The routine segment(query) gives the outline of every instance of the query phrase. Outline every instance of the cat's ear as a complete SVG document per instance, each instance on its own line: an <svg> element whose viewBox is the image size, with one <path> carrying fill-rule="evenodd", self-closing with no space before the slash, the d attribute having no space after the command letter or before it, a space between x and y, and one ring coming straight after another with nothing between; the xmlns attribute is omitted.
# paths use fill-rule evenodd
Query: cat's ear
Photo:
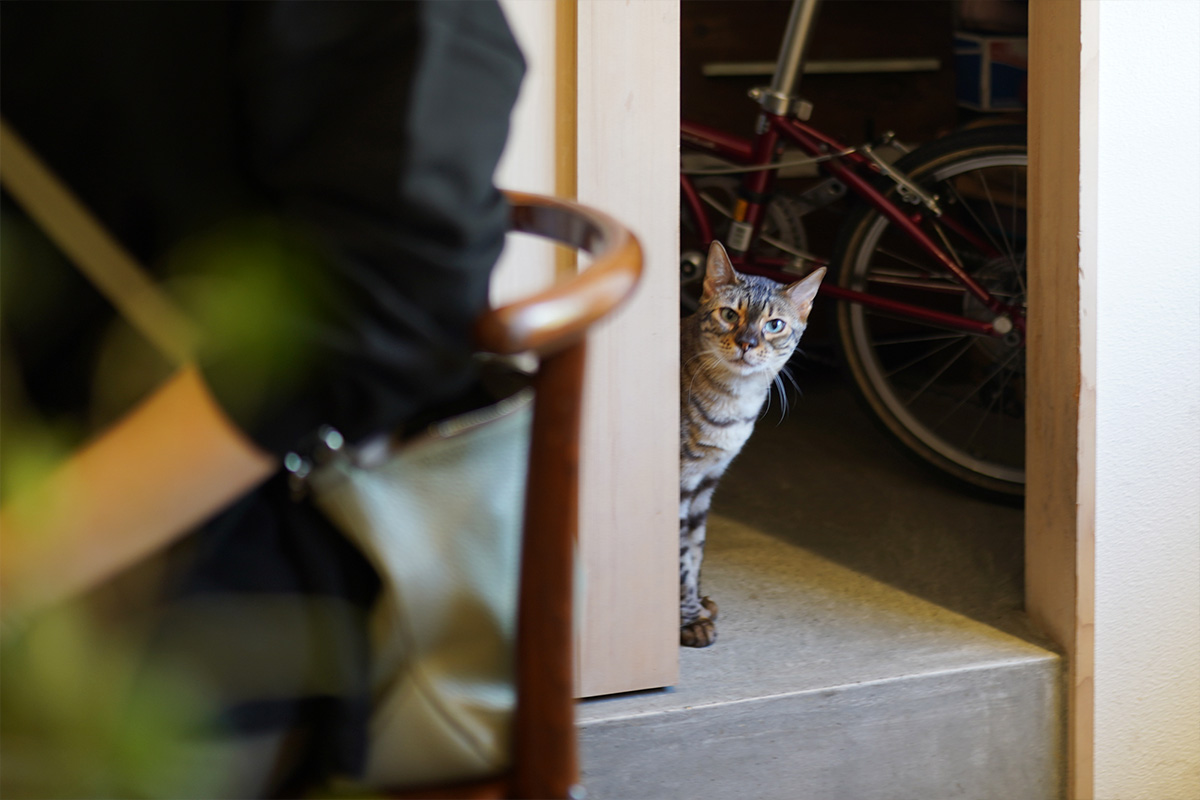
<svg viewBox="0 0 1200 800"><path fill-rule="evenodd" d="M810 312L820 284L826 272L826 268L820 267L800 281L788 285L784 290L794 305L801 319L806 322Z"/></svg>
<svg viewBox="0 0 1200 800"><path fill-rule="evenodd" d="M703 295L706 299L722 286L733 285L738 282L738 277L722 244L714 240L711 244L707 259L706 272L703 284Z"/></svg>

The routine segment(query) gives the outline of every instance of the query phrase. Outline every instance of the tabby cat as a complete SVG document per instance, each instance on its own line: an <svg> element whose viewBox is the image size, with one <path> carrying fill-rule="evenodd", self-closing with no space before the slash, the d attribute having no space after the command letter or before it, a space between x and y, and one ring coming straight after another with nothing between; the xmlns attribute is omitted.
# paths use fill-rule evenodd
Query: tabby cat
<svg viewBox="0 0 1200 800"><path fill-rule="evenodd" d="M744 445L767 400L772 383L780 383L779 374L795 350L804 329L825 268L818 269L800 281L786 286L761 277L736 273L722 245L715 241L710 248L699 309L681 321L680 422L680 641L683 646L706 647L716 640L717 604L700 594L699 582L708 513L713 492L725 470Z"/></svg>

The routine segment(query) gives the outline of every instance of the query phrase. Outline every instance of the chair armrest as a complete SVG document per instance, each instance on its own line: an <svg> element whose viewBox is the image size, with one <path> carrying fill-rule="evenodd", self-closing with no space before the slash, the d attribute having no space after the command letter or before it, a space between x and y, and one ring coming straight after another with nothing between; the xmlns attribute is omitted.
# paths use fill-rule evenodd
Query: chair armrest
<svg viewBox="0 0 1200 800"><path fill-rule="evenodd" d="M581 338L590 325L616 308L632 293L640 277L642 266L642 251L637 239L622 225L606 214L574 202L525 193L505 192L512 207L512 230L547 238L590 253L594 260L585 270L526 299L484 312L477 322L475 330L476 341L482 350L504 355L533 351L543 356L560 351Z"/></svg>

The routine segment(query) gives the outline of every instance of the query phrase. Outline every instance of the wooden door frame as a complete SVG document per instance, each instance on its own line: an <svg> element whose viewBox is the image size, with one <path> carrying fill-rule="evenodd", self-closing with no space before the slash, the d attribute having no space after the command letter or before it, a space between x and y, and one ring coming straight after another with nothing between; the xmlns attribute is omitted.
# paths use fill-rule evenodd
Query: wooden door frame
<svg viewBox="0 0 1200 800"><path fill-rule="evenodd" d="M678 265L679 0L617 3L610 0L578 0L559 21L560 52L569 52L574 29L575 139L575 190L578 201L607 212L628 225L642 242L645 263L642 282L631 304L589 336L581 462L580 551L587 572L578 639L578 693L584 697L668 686L678 682Z"/></svg>
<svg viewBox="0 0 1200 800"><path fill-rule="evenodd" d="M1080 268L1095 261L1094 207L1088 207L1090 192L1081 189L1081 165L1095 160L1095 86L1080 85L1088 53L1080 48L1095 48L1094 30L1085 36L1085 9L1080 0L1030 0L1030 207L1030 259L1037 267L1030 276L1031 331L1029 345L1028 495L1026 506L1026 605L1031 618L1059 643L1067 659L1067 795L1073 799L1090 797L1092 790L1095 453L1095 270ZM578 43L573 1L559 0L560 17L560 42ZM568 160L592 158L590 153L571 153ZM559 175L574 171L560 163ZM580 109L589 101L576 97ZM562 185L567 195L576 187ZM578 70L591 69L580 60ZM1089 116L1081 127L1081 112Z"/></svg>
<svg viewBox="0 0 1200 800"><path fill-rule="evenodd" d="M678 355L678 0L630 3L592 0L500 0L527 59L528 70L513 120L514 131L497 177L506 188L574 199L610 214L637 234L644 249L644 277L631 302L589 335L579 473L581 483L576 636L577 694L591 696L670 686L678 681L677 513L678 419L677 393ZM493 302L523 296L544 287L556 274L576 270L575 251L545 249L512 236L492 282Z"/></svg>
<svg viewBox="0 0 1200 800"><path fill-rule="evenodd" d="M1029 7L1029 263L1030 334L1028 343L1027 478L1025 536L1026 608L1032 620L1061 646L1066 659L1066 795L1073 800L1092 797L1094 737L1095 451L1095 243L1094 168L1096 116L1095 82L1080 79L1097 43L1080 0L1031 0Z"/></svg>

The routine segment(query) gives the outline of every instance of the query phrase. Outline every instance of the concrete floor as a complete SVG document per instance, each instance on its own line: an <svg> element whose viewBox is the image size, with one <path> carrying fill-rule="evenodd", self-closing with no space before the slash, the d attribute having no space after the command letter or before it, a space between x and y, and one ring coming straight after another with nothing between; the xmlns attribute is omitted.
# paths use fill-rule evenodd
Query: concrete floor
<svg viewBox="0 0 1200 800"><path fill-rule="evenodd" d="M816 800L905 800L962 797L1029 800L1056 797L1061 787L1057 756L1061 746L1059 659L1030 628L1022 613L1023 511L966 495L903 455L866 415L837 371L812 359L791 366L802 394L791 394L789 414L781 420L778 404L769 411L715 493L702 586L720 605L717 644L704 650L681 648L679 684L669 689L588 700L579 709L585 785L594 798L812 798Z"/></svg>
<svg viewBox="0 0 1200 800"><path fill-rule="evenodd" d="M714 499L714 512L914 595L987 624L1022 635L1029 633L1020 611L1023 601L1023 510L972 497L903 454L865 412L845 380L834 368L809 360L795 360L790 368L801 392L790 389L788 414L781 419L777 403L768 411L718 489Z"/></svg>
<svg viewBox="0 0 1200 800"><path fill-rule="evenodd" d="M719 514L710 517L711 560L708 590L721 605L717 643L707 649L680 648L680 684L666 691L624 694L587 701L581 708L580 721L585 724L620 716L691 710L914 677L969 671L1056 660L1036 644L923 599Z"/></svg>
<svg viewBox="0 0 1200 800"><path fill-rule="evenodd" d="M584 784L593 800L727 800L951 800L1052 800L1060 790L1059 660L1055 655L1027 641L924 600L718 514L710 519L710 590L722 603L718 642L708 649L680 649L680 682L670 689L593 699L581 704L579 714Z"/></svg>

